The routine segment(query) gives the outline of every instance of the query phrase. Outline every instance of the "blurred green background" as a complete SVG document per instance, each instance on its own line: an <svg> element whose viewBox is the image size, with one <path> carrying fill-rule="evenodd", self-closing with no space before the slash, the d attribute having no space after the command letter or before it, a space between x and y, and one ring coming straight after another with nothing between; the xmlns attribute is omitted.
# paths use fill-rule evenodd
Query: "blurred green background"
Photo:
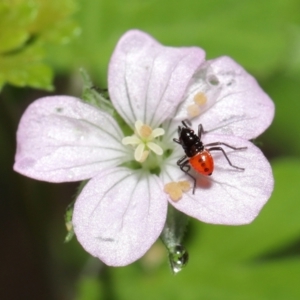
<svg viewBox="0 0 300 300"><path fill-rule="evenodd" d="M300 299L300 158L300 0L276 0L270 1L248 0L241 1L235 0L126 0L52 0L0 0L0 100L0 138L1 144L0 167L0 238L1 244L0 299L76 299L80 300L113 299L231 299L255 300L266 299ZM139 261L127 267L109 268L87 255L74 239L68 244L63 243L66 232L63 217L66 208L73 198L76 191L76 184L53 184L35 181L12 172L15 149L15 132L20 118L27 105L39 97L51 94L64 94L80 96L82 85L78 69L83 66L92 76L96 86L106 87L107 66L113 49L120 36L130 28L139 28L151 34L163 44L174 46L199 46L205 49L209 58L225 55L231 56L257 78L260 84L276 103L276 114L273 125L256 141L271 162L275 178L275 192L259 216L251 225L236 227L219 226L204 224L191 220L185 244L190 254L189 265L175 277L170 271L166 253L160 241Z"/></svg>

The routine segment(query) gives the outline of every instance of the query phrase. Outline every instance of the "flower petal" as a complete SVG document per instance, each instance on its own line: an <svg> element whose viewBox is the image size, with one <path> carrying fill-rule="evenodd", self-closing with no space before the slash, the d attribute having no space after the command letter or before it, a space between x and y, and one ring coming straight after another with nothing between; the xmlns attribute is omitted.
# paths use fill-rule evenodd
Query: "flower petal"
<svg viewBox="0 0 300 300"><path fill-rule="evenodd" d="M18 129L17 136L17 152L15 158L14 170L26 176L41 180L52 182L77 181L90 178L106 167L115 166L123 162L129 154L127 148L121 144L123 135L117 124L113 118L107 114L92 106L83 102L77 98L65 96L54 96L39 99L30 105L22 116Z"/></svg>
<svg viewBox="0 0 300 300"><path fill-rule="evenodd" d="M181 101L187 86L194 73L204 60L205 53L202 49L194 47L186 48L179 48L165 47L160 44L150 36L143 32L136 30L131 30L124 34L117 45L110 62L108 81L110 95L111 99L119 113L128 124L133 128L136 120L139 120L153 128L158 127L162 122L173 114L177 106Z"/></svg>
<svg viewBox="0 0 300 300"><path fill-rule="evenodd" d="M207 62L201 66L200 70L195 74L193 83L189 88L186 96L186 100L182 105L177 116L178 121L188 118L188 106L193 104L193 99L203 92L206 96L206 100L200 107L203 111L200 116L195 118L193 122L197 124L202 123L206 131L212 131L217 134L234 135L248 139L252 139L256 137L266 130L272 122L274 115L274 104L265 92L261 89L256 80L234 61L230 58L224 56Z"/></svg>
<svg viewBox="0 0 300 300"><path fill-rule="evenodd" d="M148 175L140 171L135 171L123 168L114 168L103 172L89 181L79 196L76 202L73 217L73 223L76 236L86 251L102 260L106 265L117 266L127 265L142 257L159 236L163 228L165 222L167 210L167 203L166 196L162 191L162 187L158 178L154 175Z"/></svg>
<svg viewBox="0 0 300 300"><path fill-rule="evenodd" d="M271 167L261 151L249 141L232 136L225 136L208 134L204 136L204 143L218 142L216 141L225 142L236 147L242 147L247 146L246 150L235 151L225 146L221 146L226 152L232 164L245 169L244 171L237 170L230 166L221 151L211 151L215 164L215 170L211 176L203 176L199 174L195 193L193 196L192 191L184 193L182 199L175 203L170 201L177 209L187 214L204 222L217 224L238 225L249 223L255 219L261 209L270 197L273 190L273 177ZM162 174L163 184L184 179L189 180L191 179L176 166L176 157L173 157Z"/></svg>

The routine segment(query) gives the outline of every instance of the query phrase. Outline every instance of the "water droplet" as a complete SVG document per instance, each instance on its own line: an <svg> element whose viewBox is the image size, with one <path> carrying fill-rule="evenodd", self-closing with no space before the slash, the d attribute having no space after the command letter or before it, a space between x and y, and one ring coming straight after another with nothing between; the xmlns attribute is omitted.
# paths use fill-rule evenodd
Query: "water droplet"
<svg viewBox="0 0 300 300"><path fill-rule="evenodd" d="M187 265L188 261L189 255L185 247L180 244L176 245L175 245L173 249L169 251L169 260L171 265L172 271L176 274L179 272Z"/></svg>
<svg viewBox="0 0 300 300"><path fill-rule="evenodd" d="M209 75L208 77L208 81L210 85L215 86L219 85L219 81L217 77L214 75Z"/></svg>

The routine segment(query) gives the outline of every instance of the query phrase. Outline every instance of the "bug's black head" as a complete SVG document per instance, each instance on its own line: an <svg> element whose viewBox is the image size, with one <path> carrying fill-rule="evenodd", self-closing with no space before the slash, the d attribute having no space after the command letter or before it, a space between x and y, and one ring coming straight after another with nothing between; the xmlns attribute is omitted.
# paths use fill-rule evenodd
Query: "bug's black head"
<svg viewBox="0 0 300 300"><path fill-rule="evenodd" d="M182 146L184 150L186 155L189 157L191 157L195 155L199 152L203 150L203 145L199 137L195 134L193 129L191 128L183 121L184 122L182 122L184 126L178 126L178 139L174 139L174 141L178 143Z"/></svg>
<svg viewBox="0 0 300 300"><path fill-rule="evenodd" d="M184 137L190 135L191 135L195 132L194 131L191 127L190 128L191 124L189 120L183 120L182 122L183 126L178 126L178 136L180 140L182 138L180 137Z"/></svg>
<svg viewBox="0 0 300 300"><path fill-rule="evenodd" d="M185 139L191 136L195 135L194 130L189 127L184 127L178 126L178 131L179 139Z"/></svg>

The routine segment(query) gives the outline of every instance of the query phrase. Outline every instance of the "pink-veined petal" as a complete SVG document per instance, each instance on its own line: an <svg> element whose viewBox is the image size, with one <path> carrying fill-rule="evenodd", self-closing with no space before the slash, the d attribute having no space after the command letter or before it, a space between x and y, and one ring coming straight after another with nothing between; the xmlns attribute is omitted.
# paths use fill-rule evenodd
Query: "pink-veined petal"
<svg viewBox="0 0 300 300"><path fill-rule="evenodd" d="M24 175L35 179L53 182L78 181L90 178L106 167L115 166L123 162L126 158L128 149L121 143L123 135L116 122L112 117L96 108L76 98L67 96L53 96L39 99L31 104L24 113L19 124L17 135L17 152L15 158L14 170Z"/></svg>
<svg viewBox="0 0 300 300"><path fill-rule="evenodd" d="M177 106L182 100L185 91L194 73L204 60L205 54L203 50L196 47L184 48L167 47L163 46L146 33L136 30L131 30L124 34L117 45L111 59L109 67L108 82L111 99L115 107L126 122L133 128L135 121L139 120L153 128L157 127L166 119L173 114Z"/></svg>
<svg viewBox="0 0 300 300"><path fill-rule="evenodd" d="M256 80L231 58L224 56L204 63L194 77L194 81L187 91L186 100L182 105L177 115L177 120L182 120L188 118L187 107L193 103L193 97L199 92L203 92L207 98L207 102L199 106L200 110L203 109L203 113L193 119L193 123L197 124L202 123L206 131L211 131L215 134L235 135L247 139L254 139L268 128L272 121L274 116L274 104L267 94L261 89Z"/></svg>
<svg viewBox="0 0 300 300"><path fill-rule="evenodd" d="M238 225L250 223L258 214L261 209L270 197L273 190L273 177L271 168L267 160L259 149L249 141L233 136L227 136L207 134L203 138L204 143L223 142L236 147L242 147L246 146L247 150L233 150L225 146L221 146L226 152L232 164L245 169L244 171L237 170L229 165L221 151L210 151L214 158L215 168L213 174L209 176L198 175L197 186L194 196L191 189L188 193L184 193L182 199L177 202L170 201L177 209L191 216L204 222L217 224ZM182 172L176 164L176 160L181 156L171 158L161 176L164 184L173 181L184 180L189 180L193 187L193 181L186 175Z"/></svg>
<svg viewBox="0 0 300 300"><path fill-rule="evenodd" d="M87 252L101 260L108 265L115 266L122 266L130 264L143 256L159 236L162 230L166 219L167 207L167 196L163 193L161 183L156 175L151 175L138 171L118 167L102 172L88 182L76 201L72 221L77 238Z"/></svg>

